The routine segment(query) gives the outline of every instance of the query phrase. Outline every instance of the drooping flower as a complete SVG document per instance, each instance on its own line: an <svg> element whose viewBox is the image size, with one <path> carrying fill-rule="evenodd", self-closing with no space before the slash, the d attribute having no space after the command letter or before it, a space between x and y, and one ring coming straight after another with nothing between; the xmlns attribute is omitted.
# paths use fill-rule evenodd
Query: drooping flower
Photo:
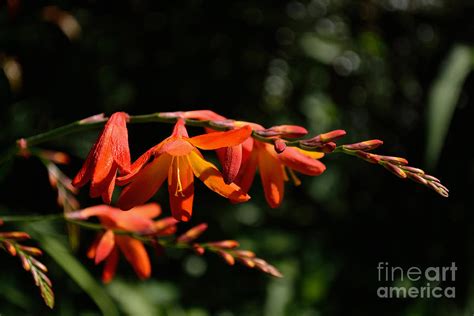
<svg viewBox="0 0 474 316"><path fill-rule="evenodd" d="M128 118L128 114L121 112L116 112L108 120L98 139L90 151L85 162L80 170L71 183L77 187L81 187L91 181L90 192L90 197L101 197L105 203L110 204L118 170L122 176L130 172L130 153L128 143L128 135L126 125Z"/></svg>
<svg viewBox="0 0 474 316"><path fill-rule="evenodd" d="M267 129L256 123L241 121L220 121L234 128L240 128L248 126L260 136L274 138L274 145L256 140L250 136L242 143L232 147L223 148L216 150L219 159L223 167L224 179L228 182L234 182L247 194L252 184L258 166L259 171L267 202L274 209L281 204L284 194L284 182L291 178L295 184L299 185L300 181L296 176L294 170L306 175L315 176L322 174L326 169L325 165L318 160L324 156L323 152L308 151L293 147L287 147L280 137L287 138L297 138L305 135L307 131L302 127L294 125L285 125L275 126ZM205 130L212 135L216 131ZM278 148L282 149L277 153Z"/></svg>
<svg viewBox="0 0 474 316"><path fill-rule="evenodd" d="M239 145L246 139L248 139L252 131L251 127L247 126L229 131L201 135L190 138L187 133L183 119L179 117L171 136L149 150L134 162L131 169L131 173L123 177L118 178L117 182L121 185L129 183L123 190L117 203L120 208L126 210L145 202L153 196L161 186L165 179L168 179L168 189L172 214L177 220L187 221L191 218L194 193L194 176L198 177L209 188L215 192L235 202L247 201L250 197L245 193L234 183L225 184L222 175L215 166L204 159L197 148L208 150L214 150L220 148Z"/></svg>
<svg viewBox="0 0 474 316"><path fill-rule="evenodd" d="M150 260L143 243L139 240L125 234L116 234L113 230L117 230L149 235L162 236L173 234L176 230L175 224L178 222L171 218L167 218L157 221L151 220L160 215L161 209L159 205L155 203L149 203L132 209L128 212L106 205L99 205L68 214L68 218L74 219L85 220L93 216L98 217L102 225L107 230L98 236L90 248L87 254L89 258L94 260L96 265L105 261L102 279L104 283L110 282L113 278L115 274L119 258L119 251L122 252L126 259L132 266L135 272L140 279L145 279L149 277L151 273L151 267Z"/></svg>
<svg viewBox="0 0 474 316"><path fill-rule="evenodd" d="M293 147L287 147L282 153L276 153L273 145L257 141L251 140L246 146L242 146L244 159L234 183L241 187L244 192L248 192L252 184L257 168L258 167L267 203L273 208L277 207L281 204L284 194L284 182L289 180L289 175L297 186L300 183L293 171L296 171L306 175L315 176L322 174L325 170L325 165L318 160L324 156L324 153L307 151Z"/></svg>

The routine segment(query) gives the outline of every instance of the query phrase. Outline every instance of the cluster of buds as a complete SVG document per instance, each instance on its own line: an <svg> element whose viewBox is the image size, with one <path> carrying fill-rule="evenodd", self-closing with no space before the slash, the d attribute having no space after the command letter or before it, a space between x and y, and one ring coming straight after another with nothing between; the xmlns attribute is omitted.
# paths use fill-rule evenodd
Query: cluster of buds
<svg viewBox="0 0 474 316"><path fill-rule="evenodd" d="M370 163L380 165L398 177L404 179L411 179L411 180L424 185L444 197L449 197L449 190L435 177L427 174L421 169L409 166L408 165L408 161L404 158L391 156L387 156L370 153L368 151L373 150L384 143L380 140L375 139L357 143L341 146L342 151L348 154L356 156Z"/></svg>
<svg viewBox="0 0 474 316"><path fill-rule="evenodd" d="M36 247L26 246L19 243L20 242L30 239L30 237L27 233L18 231L14 231L10 232L0 232L0 247L7 251L12 256L18 256L24 269L32 274L36 286L39 287L41 294L47 306L51 308L54 306L54 294L52 290L52 283L46 275L48 270L46 266L35 258L36 257L42 255L42 251ZM0 219L0 224L2 223Z"/></svg>
<svg viewBox="0 0 474 316"><path fill-rule="evenodd" d="M194 242L197 238L207 230L208 225L204 223L196 226L190 229L176 239L176 243L178 246L189 245L193 248L195 253L202 256L206 251L215 253L221 257L228 265L233 266L237 261L250 268L254 268L275 277L283 277L279 270L261 258L257 258L253 251L237 249L240 245L238 241L232 240L225 240L203 243Z"/></svg>

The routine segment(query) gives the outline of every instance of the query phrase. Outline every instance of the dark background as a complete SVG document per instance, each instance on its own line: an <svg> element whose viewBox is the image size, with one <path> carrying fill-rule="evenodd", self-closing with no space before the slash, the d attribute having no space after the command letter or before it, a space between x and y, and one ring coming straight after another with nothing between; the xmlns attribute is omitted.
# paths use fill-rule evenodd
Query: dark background
<svg viewBox="0 0 474 316"><path fill-rule="evenodd" d="M290 1L9 1L0 1L0 143L3 150L18 138L33 135L94 114L124 111L134 114L209 108L227 117L257 122L267 126L284 123L304 125L314 134L340 128L348 130L347 143L373 138L384 139L385 145L376 152L407 157L412 165L420 167L439 177L452 191L448 200L423 187L397 178L377 167L351 157L334 154L323 159L329 169L320 177L302 177L302 187L286 186L286 199L280 208L272 210L266 205L258 177L252 189L252 201L235 207L198 185L192 223L209 222L210 228L202 240L235 239L276 265L286 277L278 280L238 266L229 267L215 256L197 257L189 253L173 252L153 259L153 277L145 282L138 282L127 264L121 264L117 280L105 288L122 314L139 315L473 315L474 249L472 192L474 168L471 138L473 111L474 7L471 1L413 0L362 1L336 0ZM92 300L93 291L85 292L51 259L45 256L57 297L57 306L52 312L45 308L29 275L21 269L18 260L2 253L0 259L0 315L96 315L101 313ZM378 299L377 265L381 261L406 268L457 265L456 299ZM0 207L11 214L60 212L45 172L38 160L17 158L1 175ZM98 131L68 136L45 144L43 148L67 151L73 157L71 165L61 168L70 176L74 176ZM129 127L133 158L168 135L171 127L161 123ZM85 230L76 256L98 280L101 270L84 257L93 234ZM52 225L50 230L67 240L63 225ZM156 200L167 206L167 193L160 190ZM96 204L82 191L80 200L83 205Z"/></svg>

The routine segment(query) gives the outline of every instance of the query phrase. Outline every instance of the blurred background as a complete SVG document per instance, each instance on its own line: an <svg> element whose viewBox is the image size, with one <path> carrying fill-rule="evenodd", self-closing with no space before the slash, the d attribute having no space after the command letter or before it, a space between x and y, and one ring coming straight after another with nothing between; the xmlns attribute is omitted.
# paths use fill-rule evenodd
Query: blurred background
<svg viewBox="0 0 474 316"><path fill-rule="evenodd" d="M230 267L211 254L200 258L188 252L174 251L153 258L153 277L140 283L127 264L121 262L117 279L106 287L93 282L81 287L75 280L92 276L98 282L101 270L84 256L94 234L82 230L80 248L59 263L45 254L58 303L53 312L44 306L29 274L22 270L17 259L0 253L0 315L170 315L174 316L291 315L471 315L474 311L474 222L472 193L474 174L474 159L469 136L473 117L474 9L473 1L424 0L178 1L131 0L127 1L46 1L4 0L0 2L0 144L2 150L21 137L30 136L97 113L123 111L133 114L209 108L227 117L258 122L266 126L285 123L304 125L314 134L341 128L348 131L345 143L374 138L385 140L385 145L375 152L400 156L440 178L452 191L448 200L413 182L400 180L382 169L351 157L334 154L323 158L328 168L321 177L303 177L299 188L287 183L285 201L278 210L266 206L258 177L251 191L252 201L234 206L198 185L192 223L183 225L183 229L204 221L211 226L201 240L236 239L278 267L286 277L279 280L240 266ZM406 267L446 266L456 261L456 299L378 299L377 263ZM60 212L43 166L37 160L18 158L0 169L0 209L13 214L49 213ZM72 163L61 169L71 177L78 170L98 132L94 130L45 143L44 148L70 152ZM162 124L130 125L130 143L134 158L169 134L171 126ZM53 223L33 228L41 246L56 239L54 251L68 250L64 225ZM167 193L161 189L156 198L167 209ZM80 201L83 206L94 204L84 189ZM2 229L19 228L6 224ZM79 261L86 269L76 268Z"/></svg>

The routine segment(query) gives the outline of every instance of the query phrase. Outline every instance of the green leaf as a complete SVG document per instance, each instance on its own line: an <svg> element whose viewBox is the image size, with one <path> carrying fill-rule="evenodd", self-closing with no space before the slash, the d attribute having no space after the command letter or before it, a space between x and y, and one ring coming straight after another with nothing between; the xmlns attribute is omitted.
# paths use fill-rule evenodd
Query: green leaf
<svg viewBox="0 0 474 316"><path fill-rule="evenodd" d="M444 143L455 108L456 108L463 84L467 76L473 67L473 48L461 45L456 45L451 51L442 66L439 74L431 88L429 94L427 132L426 159L428 166L432 168L436 165Z"/></svg>
<svg viewBox="0 0 474 316"><path fill-rule="evenodd" d="M110 316L120 315L115 304L105 290L83 266L74 256L65 245L61 242L53 235L51 233L52 228L44 223L28 224L29 229L28 230L35 239L41 244L41 248L51 257L55 260L58 265L86 292L97 305L103 315Z"/></svg>

